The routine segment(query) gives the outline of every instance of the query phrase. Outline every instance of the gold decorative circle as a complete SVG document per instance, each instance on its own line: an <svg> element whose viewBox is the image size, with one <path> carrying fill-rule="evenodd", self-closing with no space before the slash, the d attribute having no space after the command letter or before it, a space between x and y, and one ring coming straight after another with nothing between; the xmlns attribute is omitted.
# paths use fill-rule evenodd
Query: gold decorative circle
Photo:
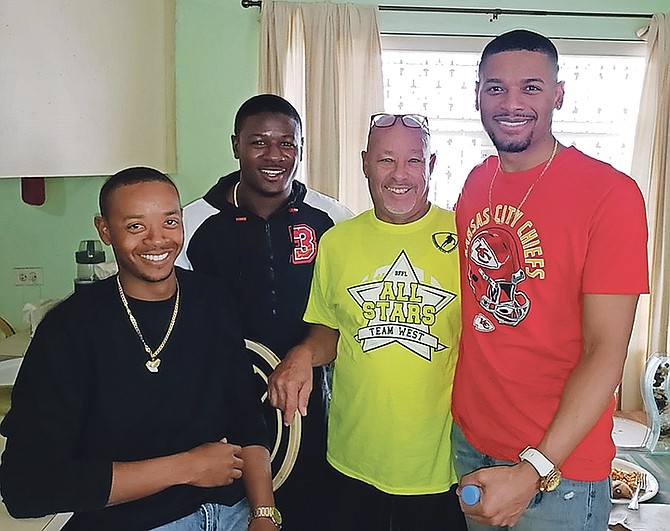
<svg viewBox="0 0 670 531"><path fill-rule="evenodd" d="M271 405L268 400L267 385L269 375L281 361L272 350L260 343L245 338L246 349L251 353L254 373L262 379L265 385L265 391L260 398L265 409L266 420L271 417L274 421L275 440L271 452L271 462L273 473L273 490L277 490L285 481L294 467L298 454L302 432L302 417L296 413L293 420L287 428L283 425L282 412ZM271 432L274 426L268 426Z"/></svg>

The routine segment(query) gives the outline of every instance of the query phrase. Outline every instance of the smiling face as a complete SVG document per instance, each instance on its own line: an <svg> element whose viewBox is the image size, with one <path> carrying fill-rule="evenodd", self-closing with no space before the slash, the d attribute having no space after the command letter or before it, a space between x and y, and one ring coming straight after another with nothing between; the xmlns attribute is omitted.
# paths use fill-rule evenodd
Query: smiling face
<svg viewBox="0 0 670 531"><path fill-rule="evenodd" d="M95 225L103 242L112 246L119 269L119 274L123 287L127 294L135 298L146 300L158 299L171 295L175 284L174 262L182 247L183 241L182 215L177 191L170 183L152 181L121 186L112 191L108 198L104 217L100 216L95 218Z"/></svg>
<svg viewBox="0 0 670 531"><path fill-rule="evenodd" d="M283 114L266 112L250 116L243 121L239 134L232 136L234 157L240 161L241 181L247 191L247 196L259 195L264 197L285 199L289 196L294 178L301 158L302 140L300 127L296 120Z"/></svg>
<svg viewBox="0 0 670 531"><path fill-rule="evenodd" d="M499 153L522 153L529 158L529 168L545 159L553 144L551 129L553 111L562 105L564 92L563 83L557 81L556 67L545 53L521 50L502 52L486 57L480 68L479 80L476 85L477 107L480 111L483 126Z"/></svg>
<svg viewBox="0 0 670 531"><path fill-rule="evenodd" d="M408 128L398 121L394 126L381 128L373 127L370 133L367 151L362 152L363 170L368 180L368 184L377 218L388 223L403 224L414 221L425 215L429 208L428 195L428 185L435 161L435 154L431 155L427 137L421 128Z"/></svg>

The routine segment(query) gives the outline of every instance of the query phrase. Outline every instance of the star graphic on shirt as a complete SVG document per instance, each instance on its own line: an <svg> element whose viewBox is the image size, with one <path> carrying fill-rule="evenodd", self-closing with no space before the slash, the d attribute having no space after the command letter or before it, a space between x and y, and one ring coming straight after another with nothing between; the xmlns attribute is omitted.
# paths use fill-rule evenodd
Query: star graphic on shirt
<svg viewBox="0 0 670 531"><path fill-rule="evenodd" d="M366 352L396 342L430 362L433 350L441 350L445 348L438 338L430 333L430 326L434 321L434 316L456 298L456 294L429 284L422 283L404 251L401 251L397 258L381 280L350 287L348 291L367 316L374 311L374 317L370 318L366 326L358 331L356 340L362 342L362 350Z"/></svg>

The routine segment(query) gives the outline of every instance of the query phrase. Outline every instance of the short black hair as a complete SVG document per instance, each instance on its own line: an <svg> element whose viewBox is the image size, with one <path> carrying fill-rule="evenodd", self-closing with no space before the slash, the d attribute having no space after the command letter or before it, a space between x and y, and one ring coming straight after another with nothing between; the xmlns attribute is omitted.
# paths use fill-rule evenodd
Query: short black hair
<svg viewBox="0 0 670 531"><path fill-rule="evenodd" d="M101 216L105 217L110 197L113 192L119 188L130 185L147 182L163 182L172 185L179 196L178 189L172 180L165 174L153 168L147 167L130 167L118 172L107 179L101 188L99 196L99 206Z"/></svg>
<svg viewBox="0 0 670 531"><path fill-rule="evenodd" d="M285 99L275 94L259 94L247 100L241 105L236 114L234 124L234 134L239 135L244 121L249 117L258 115L264 113L276 113L284 115L296 121L302 137L302 122L299 113L292 104Z"/></svg>
<svg viewBox="0 0 670 531"><path fill-rule="evenodd" d="M488 57L499 53L511 51L528 51L541 53L547 56L555 67L556 72L558 72L558 52L554 44L546 37L538 33L523 29L517 29L499 35L487 44L482 53L479 69L481 69L485 61Z"/></svg>

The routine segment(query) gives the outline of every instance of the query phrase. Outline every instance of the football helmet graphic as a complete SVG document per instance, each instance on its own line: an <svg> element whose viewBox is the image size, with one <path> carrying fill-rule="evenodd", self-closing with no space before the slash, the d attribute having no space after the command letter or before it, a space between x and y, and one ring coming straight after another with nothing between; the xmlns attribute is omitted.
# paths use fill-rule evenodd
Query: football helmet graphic
<svg viewBox="0 0 670 531"><path fill-rule="evenodd" d="M482 308L493 316L502 325L517 326L528 314L530 307L530 301L524 292L518 289L519 284L526 279L526 275L521 265L516 243L512 235L505 229L498 227L492 227L479 232L473 237L468 256L468 274L469 284L477 300Z"/></svg>

